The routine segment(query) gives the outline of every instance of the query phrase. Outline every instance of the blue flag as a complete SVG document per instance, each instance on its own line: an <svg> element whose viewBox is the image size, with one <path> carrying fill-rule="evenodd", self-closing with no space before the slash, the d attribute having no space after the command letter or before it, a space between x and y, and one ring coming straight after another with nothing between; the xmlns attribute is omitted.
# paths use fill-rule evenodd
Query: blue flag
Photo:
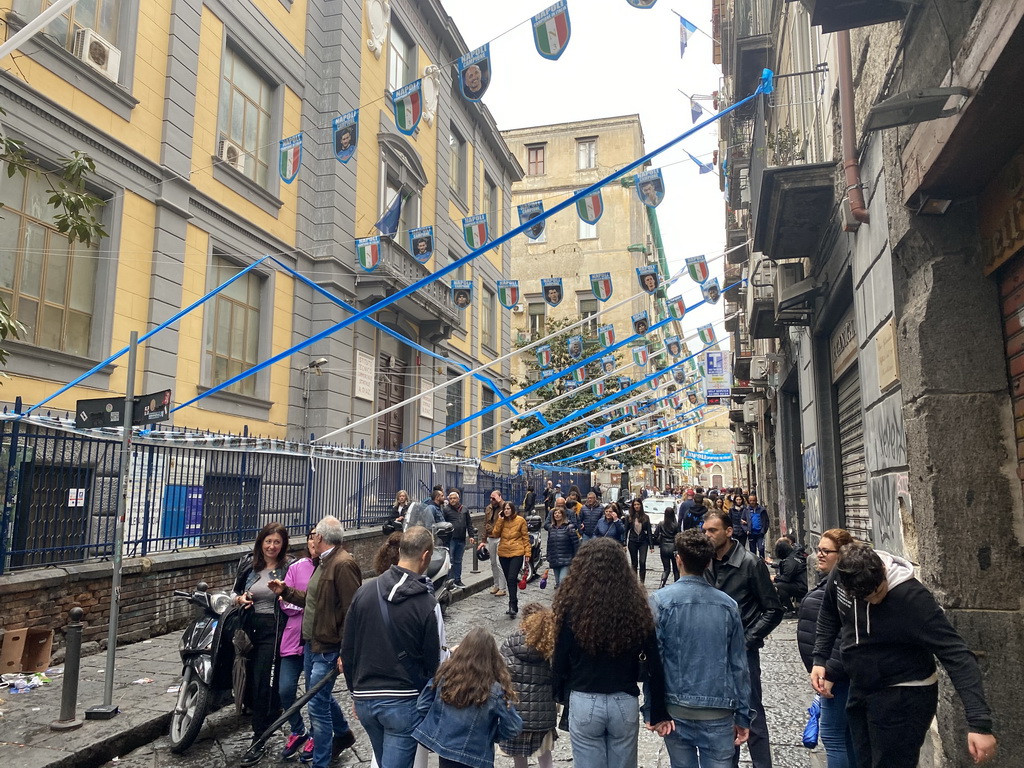
<svg viewBox="0 0 1024 768"><path fill-rule="evenodd" d="M703 109L696 99L691 97L690 102L692 123L696 123L700 119Z"/></svg>
<svg viewBox="0 0 1024 768"><path fill-rule="evenodd" d="M682 57L685 53L688 41L692 34L697 31L696 27L684 18L680 16L680 56Z"/></svg>
<svg viewBox="0 0 1024 768"><path fill-rule="evenodd" d="M705 174L711 172L713 169L713 163L703 163L698 159L688 152L686 153L694 163L698 166L699 170L699 174Z"/></svg>
<svg viewBox="0 0 1024 768"><path fill-rule="evenodd" d="M394 238L397 233L401 214L401 208L404 201L404 193L399 192L389 206L375 226L381 235L387 237Z"/></svg>

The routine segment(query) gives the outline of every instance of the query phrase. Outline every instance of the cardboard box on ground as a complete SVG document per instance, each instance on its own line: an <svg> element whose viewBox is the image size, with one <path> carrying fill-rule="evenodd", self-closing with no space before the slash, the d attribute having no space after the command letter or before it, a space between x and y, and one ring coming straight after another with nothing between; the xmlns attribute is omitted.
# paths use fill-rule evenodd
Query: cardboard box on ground
<svg viewBox="0 0 1024 768"><path fill-rule="evenodd" d="M4 632L0 649L0 674L42 672L49 668L54 634L52 629L31 628L8 630Z"/></svg>

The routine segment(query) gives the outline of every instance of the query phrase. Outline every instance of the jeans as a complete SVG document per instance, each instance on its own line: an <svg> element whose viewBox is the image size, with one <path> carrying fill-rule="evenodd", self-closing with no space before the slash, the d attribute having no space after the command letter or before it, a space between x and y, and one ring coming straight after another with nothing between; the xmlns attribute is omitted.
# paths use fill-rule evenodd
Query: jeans
<svg viewBox="0 0 1024 768"><path fill-rule="evenodd" d="M649 550L649 546L639 542L629 541L627 547L631 562L632 569L639 574L639 578L642 584L645 580L646 572L646 562Z"/></svg>
<svg viewBox="0 0 1024 768"><path fill-rule="evenodd" d="M750 533L748 536L748 543L750 551L761 558L763 560L765 557L765 535Z"/></svg>
<svg viewBox="0 0 1024 768"><path fill-rule="evenodd" d="M413 737L413 732L421 719L416 709L417 697L407 698L362 698L354 700L355 708L361 724L365 730L370 741L379 768L407 768L413 765L417 749L417 743Z"/></svg>
<svg viewBox="0 0 1024 768"><path fill-rule="evenodd" d="M851 768L855 765L853 744L848 722L846 708L849 695L849 681L834 684L832 690L833 698L829 699L822 697L821 702L820 729L819 736L827 758L827 768Z"/></svg>
<svg viewBox="0 0 1024 768"><path fill-rule="evenodd" d="M665 737L665 745L669 756L671 768L731 768L735 750L734 717L731 715L717 720L684 720L674 719L675 730Z"/></svg>
<svg viewBox="0 0 1024 768"><path fill-rule="evenodd" d="M569 715L570 735L574 764L581 767L624 768L636 768L639 721L639 698L626 693L600 694L572 691L570 695Z"/></svg>
<svg viewBox="0 0 1024 768"><path fill-rule="evenodd" d="M679 573L678 564L674 556L668 556L664 554L660 555L663 568L662 586L666 585L671 571L675 581L679 581Z"/></svg>
<svg viewBox="0 0 1024 768"><path fill-rule="evenodd" d="M292 706L296 700L297 685L299 677L304 671L304 654L281 657L280 662L279 687L278 688L281 705L286 710ZM301 734L306 732L301 711L297 711L288 718L292 734ZM307 675L306 684L308 688L309 682Z"/></svg>
<svg viewBox="0 0 1024 768"><path fill-rule="evenodd" d="M450 577L457 583L462 583L462 575L463 559L466 546L466 540L451 540L449 550L451 561Z"/></svg>
<svg viewBox="0 0 1024 768"><path fill-rule="evenodd" d="M902 686L885 688L868 694L851 689L847 706L847 714L858 768L917 768L920 751L937 707L937 683L926 686Z"/></svg>
<svg viewBox="0 0 1024 768"><path fill-rule="evenodd" d="M279 667L277 652L279 637L277 630L279 618L272 614L256 614L251 616L249 634L254 646L249 663L249 681L248 702L252 712L251 722L254 735L259 736L269 727L279 712L280 702L277 694Z"/></svg>
<svg viewBox="0 0 1024 768"><path fill-rule="evenodd" d="M308 702L307 710L314 742L313 768L328 768L332 758L332 738L341 736L349 732L350 728L333 694L332 686L325 686ZM337 666L338 652L326 653L312 653L311 643L306 643L304 651L304 661L305 673L310 687L314 686Z"/></svg>
<svg viewBox="0 0 1024 768"><path fill-rule="evenodd" d="M559 586L561 582L565 580L569 572L570 565L552 567L555 583L555 589Z"/></svg>
<svg viewBox="0 0 1024 768"><path fill-rule="evenodd" d="M502 557L499 558L501 569L503 571L508 587L509 610L518 612L518 587L519 575L523 567L524 557L522 555L510 558Z"/></svg>
<svg viewBox="0 0 1024 768"><path fill-rule="evenodd" d="M506 591L507 587L505 576L500 565L497 550L500 538L487 538L487 544L490 555L490 560L494 587Z"/></svg>
<svg viewBox="0 0 1024 768"><path fill-rule="evenodd" d="M747 747L750 755L753 768L772 768L772 761L769 742L769 735L762 698L762 687L759 649L747 649L747 659L751 682L750 708L756 712L750 726ZM739 768L740 747L734 747L733 766Z"/></svg>

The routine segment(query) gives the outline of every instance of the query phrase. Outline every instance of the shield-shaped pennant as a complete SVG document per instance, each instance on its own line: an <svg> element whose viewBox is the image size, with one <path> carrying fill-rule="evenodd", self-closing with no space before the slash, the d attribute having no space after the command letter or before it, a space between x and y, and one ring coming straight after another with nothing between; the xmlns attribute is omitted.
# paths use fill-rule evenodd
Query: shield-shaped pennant
<svg viewBox="0 0 1024 768"><path fill-rule="evenodd" d="M498 294L498 301L505 309L513 309L519 302L519 280L499 280L496 285Z"/></svg>
<svg viewBox="0 0 1024 768"><path fill-rule="evenodd" d="M613 284L611 275L609 272L590 274L590 281L593 294L599 301L604 302L611 298L613 291Z"/></svg>
<svg viewBox="0 0 1024 768"><path fill-rule="evenodd" d="M647 206L653 208L657 207L664 199L665 191L664 182L661 169L650 169L634 176L634 181L639 199Z"/></svg>
<svg viewBox="0 0 1024 768"><path fill-rule="evenodd" d="M303 134L301 132L293 136L279 141L279 168L281 179L286 183L290 183L296 178L301 162Z"/></svg>
<svg viewBox="0 0 1024 768"><path fill-rule="evenodd" d="M550 367L552 363L552 352L549 345L544 345L536 348L536 353L539 365L542 369L546 369Z"/></svg>
<svg viewBox="0 0 1024 768"><path fill-rule="evenodd" d="M579 335L569 336L567 343L567 351L570 358L576 360L581 359L583 352L583 338Z"/></svg>
<svg viewBox="0 0 1024 768"><path fill-rule="evenodd" d="M615 342L615 334L614 325L611 324L607 325L598 326L598 338L603 347L607 348L612 346Z"/></svg>
<svg viewBox="0 0 1024 768"><path fill-rule="evenodd" d="M648 347L644 344L631 346L632 357L635 364L640 367L644 367L647 365L649 352L648 351Z"/></svg>
<svg viewBox="0 0 1024 768"><path fill-rule="evenodd" d="M614 372L616 367L616 360L614 355L606 355L601 357L600 361L602 372L605 374L610 374Z"/></svg>
<svg viewBox="0 0 1024 768"><path fill-rule="evenodd" d="M673 408L677 410L682 409L683 401L682 396L678 393L674 393L670 398L670 402Z"/></svg>
<svg viewBox="0 0 1024 768"><path fill-rule="evenodd" d="M520 225L523 225L542 215L544 210L542 201L538 200L517 206ZM545 228L546 220L542 220L527 227L524 233L529 239L534 240L538 239L543 235Z"/></svg>
<svg viewBox="0 0 1024 768"><path fill-rule="evenodd" d="M570 38L571 30L566 0L559 0L557 2L536 16L532 17L532 22L536 47L539 54L543 57L550 60L557 60L564 51Z"/></svg>
<svg viewBox="0 0 1024 768"><path fill-rule="evenodd" d="M411 136L415 131L422 116L422 80L415 81L392 92L391 96L393 101L396 127L404 135Z"/></svg>
<svg viewBox="0 0 1024 768"><path fill-rule="evenodd" d="M650 388L652 392L656 391L661 385L661 376L655 375L650 379L649 384Z"/></svg>
<svg viewBox="0 0 1024 768"><path fill-rule="evenodd" d="M628 4L634 7L642 9L649 9L653 7L658 0L627 0Z"/></svg>
<svg viewBox="0 0 1024 768"><path fill-rule="evenodd" d="M715 332L712 324L707 324L699 327L697 330L698 336L704 345L710 345L715 343L716 339Z"/></svg>
<svg viewBox="0 0 1024 768"><path fill-rule="evenodd" d="M491 61L489 49L489 42L459 58L457 63L460 86L463 96L467 101L478 102L482 98L489 85L491 77Z"/></svg>
<svg viewBox="0 0 1024 768"><path fill-rule="evenodd" d="M433 252L433 226L430 226L411 229L409 233L410 251L415 259L422 264L426 263L431 257Z"/></svg>
<svg viewBox="0 0 1024 768"><path fill-rule="evenodd" d="M686 264L687 270L691 278L700 285L708 278L709 274L706 258L702 255L700 256L686 258Z"/></svg>
<svg viewBox="0 0 1024 768"><path fill-rule="evenodd" d="M679 357L681 353L681 344L678 336L671 336L666 338L664 342L667 353L674 357Z"/></svg>
<svg viewBox="0 0 1024 768"><path fill-rule="evenodd" d="M620 390L628 388L632 385L632 379L629 377L622 376L618 378L618 383Z"/></svg>
<svg viewBox="0 0 1024 768"><path fill-rule="evenodd" d="M332 130L335 153L338 160L344 164L348 163L355 154L358 138L358 108L335 118L332 122Z"/></svg>
<svg viewBox="0 0 1024 768"><path fill-rule="evenodd" d="M579 217L588 224L596 224L603 214L603 198L600 189L577 200L576 206Z"/></svg>
<svg viewBox="0 0 1024 768"><path fill-rule="evenodd" d="M686 311L686 307L684 301L681 296L667 299L667 308L669 313L674 320L681 321L685 317Z"/></svg>
<svg viewBox="0 0 1024 768"><path fill-rule="evenodd" d="M380 236L358 239L355 241L357 260L361 267L367 272L371 272L378 266L380 259Z"/></svg>
<svg viewBox="0 0 1024 768"><path fill-rule="evenodd" d="M658 289L660 282L658 271L657 264L650 264L637 268L636 271L638 282L642 290L649 294L654 294Z"/></svg>
<svg viewBox="0 0 1024 768"><path fill-rule="evenodd" d="M701 286L701 290L705 301L710 304L717 304L720 298L721 292L719 281L717 277L705 281Z"/></svg>
<svg viewBox="0 0 1024 768"><path fill-rule="evenodd" d="M592 391L595 396L599 399L604 397L605 393L605 383L602 381L597 381L592 384Z"/></svg>
<svg viewBox="0 0 1024 768"><path fill-rule="evenodd" d="M549 306L555 307L562 301L563 295L562 278L541 278L542 293L545 301Z"/></svg>
<svg viewBox="0 0 1024 768"><path fill-rule="evenodd" d="M645 335L650 327L649 322L648 314L646 310L631 316L631 321L634 332L637 335Z"/></svg>
<svg viewBox="0 0 1024 768"><path fill-rule="evenodd" d="M452 302L459 310L464 310L472 303L473 282L469 280L452 280L450 293Z"/></svg>
<svg viewBox="0 0 1024 768"><path fill-rule="evenodd" d="M684 369L681 365L673 368L672 373L673 379L676 383L681 385L685 384L686 380L686 374Z"/></svg>
<svg viewBox="0 0 1024 768"><path fill-rule="evenodd" d="M465 240L470 249L475 250L484 245L488 239L488 235L487 214L479 214L472 216L466 217L462 219L462 223Z"/></svg>
<svg viewBox="0 0 1024 768"><path fill-rule="evenodd" d="M572 375L573 380L577 383L581 384L585 382L587 378L586 366L581 366L573 370Z"/></svg>

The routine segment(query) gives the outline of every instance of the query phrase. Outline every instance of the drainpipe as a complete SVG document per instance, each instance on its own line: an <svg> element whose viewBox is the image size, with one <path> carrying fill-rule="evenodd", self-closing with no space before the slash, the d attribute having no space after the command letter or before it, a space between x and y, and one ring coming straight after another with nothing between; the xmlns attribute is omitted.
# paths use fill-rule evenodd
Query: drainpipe
<svg viewBox="0 0 1024 768"><path fill-rule="evenodd" d="M856 151L854 102L851 47L849 30L837 31L838 79L840 94L840 118L844 168L846 184L846 192L853 221L846 220L844 231L856 231L862 223L869 223L870 217L865 202Z"/></svg>

